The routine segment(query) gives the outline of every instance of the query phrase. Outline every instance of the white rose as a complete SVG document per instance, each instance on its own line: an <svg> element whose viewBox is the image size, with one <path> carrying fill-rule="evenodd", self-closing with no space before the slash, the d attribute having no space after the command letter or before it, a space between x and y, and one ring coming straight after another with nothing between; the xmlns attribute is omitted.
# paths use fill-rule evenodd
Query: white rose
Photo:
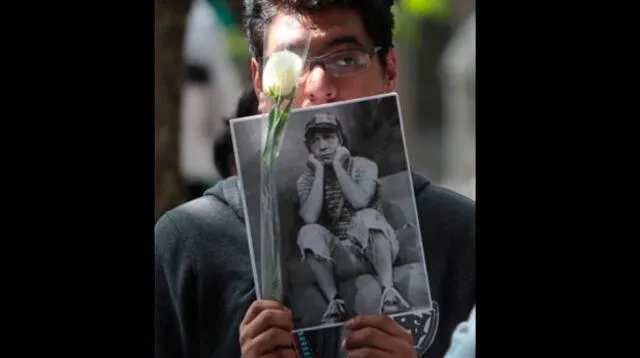
<svg viewBox="0 0 640 358"><path fill-rule="evenodd" d="M284 50L272 54L264 67L262 78L263 90L267 95L272 97L279 96L285 96L291 94L295 87L298 79L301 76L303 68L303 61L301 57L290 51Z"/></svg>

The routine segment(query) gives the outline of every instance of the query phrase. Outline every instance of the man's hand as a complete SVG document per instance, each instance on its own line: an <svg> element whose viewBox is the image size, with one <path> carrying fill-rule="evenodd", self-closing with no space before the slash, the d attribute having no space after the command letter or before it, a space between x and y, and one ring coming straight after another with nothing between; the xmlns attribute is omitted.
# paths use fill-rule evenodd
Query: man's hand
<svg viewBox="0 0 640 358"><path fill-rule="evenodd" d="M343 146L339 146L336 150L335 155L334 153L333 164L335 165L342 166L345 161L350 157L350 153L348 149L347 148Z"/></svg>
<svg viewBox="0 0 640 358"><path fill-rule="evenodd" d="M291 311L278 302L269 300L256 300L249 308L243 320L240 325L239 334L242 357L245 358L272 357L276 358L296 358L296 354L292 339L291 333L293 326Z"/></svg>
<svg viewBox="0 0 640 358"><path fill-rule="evenodd" d="M316 171L323 168L323 164L316 158L314 154L310 154L309 157L308 161L308 165L312 170Z"/></svg>
<svg viewBox="0 0 640 358"><path fill-rule="evenodd" d="M349 358L363 358L361 357L374 358L394 357L403 358L415 358L416 354L413 348L413 339L411 333L391 318L385 315L362 315L354 318L346 323L345 327L350 330L349 334L343 343L343 347L347 352Z"/></svg>

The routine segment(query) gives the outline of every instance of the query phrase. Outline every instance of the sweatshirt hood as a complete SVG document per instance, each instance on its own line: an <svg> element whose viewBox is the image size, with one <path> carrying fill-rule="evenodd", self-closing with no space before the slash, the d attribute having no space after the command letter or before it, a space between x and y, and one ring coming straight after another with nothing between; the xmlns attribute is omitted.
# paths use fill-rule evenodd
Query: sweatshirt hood
<svg viewBox="0 0 640 358"><path fill-rule="evenodd" d="M241 183L238 177L233 176L218 182L213 186L204 192L203 196L213 197L220 201L232 209L238 217L244 220L243 197L243 192L241 189Z"/></svg>

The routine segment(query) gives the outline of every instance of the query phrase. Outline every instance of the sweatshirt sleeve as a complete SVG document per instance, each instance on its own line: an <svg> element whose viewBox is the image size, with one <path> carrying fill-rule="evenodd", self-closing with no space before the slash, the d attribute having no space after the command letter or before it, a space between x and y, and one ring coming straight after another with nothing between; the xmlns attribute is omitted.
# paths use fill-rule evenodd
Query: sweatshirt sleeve
<svg viewBox="0 0 640 358"><path fill-rule="evenodd" d="M211 196L205 196L172 209L159 219L155 228L155 358L221 357L230 358L240 357L238 327L248 307L255 299L254 283L245 225L227 204Z"/></svg>
<svg viewBox="0 0 640 358"><path fill-rule="evenodd" d="M449 219L456 227L451 238L451 249L446 271L447 283L445 291L445 298L447 302L442 305L449 308L445 314L449 319L444 320L442 328L448 339L459 323L467 320L476 302L476 280L475 267L476 261L475 242L475 202L453 193L448 193L452 198L451 202L452 206Z"/></svg>
<svg viewBox="0 0 640 358"><path fill-rule="evenodd" d="M196 297L195 272L193 261L189 259L189 252L174 221L168 213L159 219L155 227L155 357L194 357L193 347L197 347L194 343L194 331L196 316L195 309L198 305L194 301Z"/></svg>
<svg viewBox="0 0 640 358"><path fill-rule="evenodd" d="M431 184L417 196L417 201L429 280L432 298L438 305L439 317L435 340L425 354L425 358L443 357L449 347L452 334L457 325L467 319L475 303L475 201L445 188Z"/></svg>

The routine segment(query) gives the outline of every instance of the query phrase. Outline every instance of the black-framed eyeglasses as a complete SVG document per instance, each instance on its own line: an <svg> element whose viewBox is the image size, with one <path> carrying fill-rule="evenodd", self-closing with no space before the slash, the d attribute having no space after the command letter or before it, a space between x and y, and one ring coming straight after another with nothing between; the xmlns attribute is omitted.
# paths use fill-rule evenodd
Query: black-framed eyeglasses
<svg viewBox="0 0 640 358"><path fill-rule="evenodd" d="M356 74L367 68L370 64L372 58L384 47L379 46L369 49L357 48L332 52L319 56L306 58L305 73L311 70L315 65L319 65L336 77L343 77ZM268 56L263 58L262 63L264 65L268 59Z"/></svg>

